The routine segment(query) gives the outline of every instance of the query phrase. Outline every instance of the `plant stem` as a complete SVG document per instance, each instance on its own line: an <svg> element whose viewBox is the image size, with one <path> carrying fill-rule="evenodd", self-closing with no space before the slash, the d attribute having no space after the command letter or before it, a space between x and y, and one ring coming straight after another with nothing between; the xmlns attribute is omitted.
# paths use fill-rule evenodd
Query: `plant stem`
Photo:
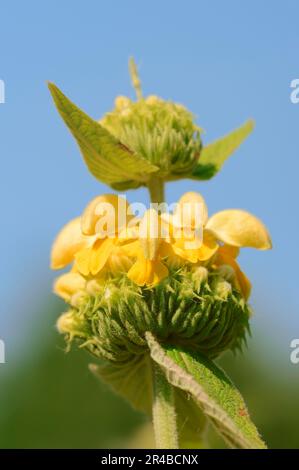
<svg viewBox="0 0 299 470"><path fill-rule="evenodd" d="M176 419L174 395L174 387L168 382L166 377L159 365L152 361L153 371L153 390L154 394L153 401L153 422L156 444L157 449L179 449L177 426Z"/></svg>
<svg viewBox="0 0 299 470"><path fill-rule="evenodd" d="M151 203L157 203L159 204L164 202L165 201L164 188L164 180L158 177L157 177L150 179L147 185L149 190Z"/></svg>

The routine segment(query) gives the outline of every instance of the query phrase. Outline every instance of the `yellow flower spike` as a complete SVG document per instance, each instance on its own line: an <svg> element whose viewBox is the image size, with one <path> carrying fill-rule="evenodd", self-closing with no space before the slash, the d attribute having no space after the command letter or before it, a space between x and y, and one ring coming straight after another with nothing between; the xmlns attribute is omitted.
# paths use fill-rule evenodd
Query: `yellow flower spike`
<svg viewBox="0 0 299 470"><path fill-rule="evenodd" d="M75 253L80 250L92 244L95 238L91 237L87 237L82 235L81 228L81 218L79 217L72 220L67 224L64 227L59 233L54 242L51 253L51 269L59 269L63 268L73 261Z"/></svg>
<svg viewBox="0 0 299 470"><path fill-rule="evenodd" d="M73 295L79 291L84 289L86 284L84 277L77 273L70 272L60 276L55 280L53 288L54 293L62 298L67 301L69 301Z"/></svg>
<svg viewBox="0 0 299 470"><path fill-rule="evenodd" d="M265 226L258 218L247 212L242 210L233 209L218 212L209 219L206 226L215 236L219 240L227 244L237 247L251 247L263 250L270 249L272 245L270 236Z"/></svg>
<svg viewBox="0 0 299 470"><path fill-rule="evenodd" d="M99 236L114 236L122 230L126 225L128 221L132 219L132 215L129 209L129 204L125 198L114 194L104 194L106 195L101 195L95 198L91 201L83 212L81 224L83 234L88 235L92 235L96 234Z"/></svg>

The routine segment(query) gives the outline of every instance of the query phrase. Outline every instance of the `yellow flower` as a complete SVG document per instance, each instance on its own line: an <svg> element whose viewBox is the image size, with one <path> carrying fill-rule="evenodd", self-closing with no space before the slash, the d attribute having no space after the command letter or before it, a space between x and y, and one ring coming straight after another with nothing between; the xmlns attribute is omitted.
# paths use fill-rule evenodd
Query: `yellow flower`
<svg viewBox="0 0 299 470"><path fill-rule="evenodd" d="M262 222L257 218L246 211L233 209L219 212L208 219L208 211L203 197L197 193L190 192L183 195L178 204L174 215L169 219L173 227L174 242L172 245L173 252L176 254L177 262L179 257L181 265L184 260L193 263L198 263L210 261L217 267L227 265L233 269L235 276L235 284L246 300L249 297L251 286L250 282L246 276L241 270L236 261L240 247L251 247L263 250L270 249L272 245L268 231ZM199 246L194 248L187 248L189 242L198 242ZM168 263L174 262L170 256ZM196 234L196 229L200 229L199 234ZM200 245L200 235L202 239L202 243Z"/></svg>
<svg viewBox="0 0 299 470"><path fill-rule="evenodd" d="M77 252L86 247L91 245L94 241L95 237L90 237L82 235L81 224L81 218L77 217L66 224L63 228L59 233L54 242L51 253L51 269L61 269L69 264L74 261L74 257Z"/></svg>
<svg viewBox="0 0 299 470"><path fill-rule="evenodd" d="M59 269L64 267L74 261L76 270L84 276L94 276L99 274L104 268L114 274L120 270L127 271L132 263L128 257L123 251L121 246L128 238L133 237L134 233L132 229L128 230L126 228L128 223L134 221L133 216L129 211L129 207L126 199L113 194L99 196L92 200L85 210L81 218L76 218L65 226L58 235L53 245L51 257L51 265L53 269Z"/></svg>
<svg viewBox="0 0 299 470"><path fill-rule="evenodd" d="M125 198L115 195L106 195L95 198L87 207L82 216L82 230L84 234L96 237L92 245L82 249L76 253L75 258L76 268L85 276L98 274L105 268L114 274L118 271L127 271L132 263L122 248L122 245L128 238L133 237L133 230L127 230L127 225L135 219L130 213L128 204Z"/></svg>
<svg viewBox="0 0 299 470"><path fill-rule="evenodd" d="M135 262L128 272L128 276L132 281L141 286L146 285L152 287L159 283L163 279L168 276L168 267L162 262L162 258L173 253L170 244L164 239L163 230L164 222L155 209L150 209L145 212L139 226L139 239L123 246L129 256L137 258Z"/></svg>
<svg viewBox="0 0 299 470"><path fill-rule="evenodd" d="M55 281L53 289L55 294L59 296L68 302L70 302L73 296L79 292L84 290L86 285L86 281L83 276L78 273L74 272L70 272L62 275L58 277Z"/></svg>
<svg viewBox="0 0 299 470"><path fill-rule="evenodd" d="M224 243L218 250L215 260L215 266L229 265L233 268L235 275L235 284L247 301L251 290L251 284L249 280L241 270L236 260L239 253L239 248L244 247L250 247L262 250L266 250L271 248L272 244L270 236L265 226L260 220L251 214L242 210L233 209L218 212L209 219L206 226L209 231L220 241Z"/></svg>
<svg viewBox="0 0 299 470"><path fill-rule="evenodd" d="M228 265L233 269L234 275L234 280L236 288L242 293L243 297L247 300L250 294L251 290L251 284L249 280L245 274L241 270L238 264L235 260L239 253L239 248L229 245L223 245L218 250L216 258L214 262L215 266L218 267Z"/></svg>
<svg viewBox="0 0 299 470"><path fill-rule="evenodd" d="M218 249L215 261L216 266L228 265L233 268L235 275L235 282L236 286L240 291L245 299L247 300L250 294L251 288L251 284L249 280L241 270L236 260L240 247L250 247L262 250L270 249L272 245L270 236L264 224L257 218L248 212L241 210L232 209L219 212L212 216L206 226L217 239L225 244Z"/></svg>
<svg viewBox="0 0 299 470"><path fill-rule="evenodd" d="M169 220L170 228L172 249L174 254L181 259L181 264L185 261L192 263L207 261L215 254L218 248L218 244L216 239L205 227L207 222L208 214L207 207L203 197L198 193L192 192L188 192L181 197L172 216L168 214L162 216L165 220ZM170 259L170 262L175 261Z"/></svg>

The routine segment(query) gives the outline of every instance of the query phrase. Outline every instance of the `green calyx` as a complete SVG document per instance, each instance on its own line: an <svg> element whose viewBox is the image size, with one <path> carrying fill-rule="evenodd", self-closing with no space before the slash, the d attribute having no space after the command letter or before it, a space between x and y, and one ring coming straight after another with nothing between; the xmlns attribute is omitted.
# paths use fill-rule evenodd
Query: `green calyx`
<svg viewBox="0 0 299 470"><path fill-rule="evenodd" d="M129 362L133 357L142 355L149 350L144 334L149 331L162 343L184 346L213 358L228 349L240 349L248 329L249 309L241 296L225 279L215 272L208 272L203 266L192 271L185 269L172 273L170 277L153 288L142 288L132 284L125 276L109 280L99 286L95 294L86 294L78 305L62 316L58 322L60 331L68 334L69 339L77 338L85 348L95 356L114 362Z"/></svg>

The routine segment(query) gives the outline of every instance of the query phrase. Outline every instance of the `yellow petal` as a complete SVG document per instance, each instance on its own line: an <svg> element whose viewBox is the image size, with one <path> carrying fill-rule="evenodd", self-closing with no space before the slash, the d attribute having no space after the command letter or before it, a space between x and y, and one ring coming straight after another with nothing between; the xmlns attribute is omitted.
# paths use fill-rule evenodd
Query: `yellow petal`
<svg viewBox="0 0 299 470"><path fill-rule="evenodd" d="M67 301L77 292L84 289L86 282L84 278L78 273L69 272L60 276L56 279L53 287L54 293L61 297Z"/></svg>
<svg viewBox="0 0 299 470"><path fill-rule="evenodd" d="M85 276L88 276L90 273L90 265L91 251L91 247L90 247L80 250L75 256L75 262L74 266L76 270Z"/></svg>
<svg viewBox="0 0 299 470"><path fill-rule="evenodd" d="M251 284L249 280L245 274L241 270L238 264L229 252L226 246L224 246L219 248L217 255L216 261L215 265L220 265L224 264L228 265L232 267L235 273L237 286L241 292L246 301L250 295L251 289Z"/></svg>
<svg viewBox="0 0 299 470"><path fill-rule="evenodd" d="M240 250L239 248L234 246L228 245L227 244L220 247L218 253L219 253L230 256L230 257L234 258L234 259L238 257Z"/></svg>
<svg viewBox="0 0 299 470"><path fill-rule="evenodd" d="M157 211L153 209L148 209L145 213L140 223L139 230L139 237L140 245L142 249L144 257L149 260L153 260L156 258L159 246L161 242L161 220L159 216Z"/></svg>
<svg viewBox="0 0 299 470"><path fill-rule="evenodd" d="M92 275L98 274L102 270L109 258L114 248L114 239L110 238L106 238L104 241L98 240L94 245L92 249L91 259L90 266L90 271Z"/></svg>
<svg viewBox="0 0 299 470"><path fill-rule="evenodd" d="M128 256L131 257L137 257L142 254L142 248L139 240L136 240L136 241L122 245L123 252Z"/></svg>
<svg viewBox="0 0 299 470"><path fill-rule="evenodd" d="M90 274L95 275L99 273L103 268L112 252L116 241L112 238L106 238L104 239L100 239L95 242L92 247L87 248L82 250L76 254L75 258L76 262L76 267L78 268L79 272L86 276Z"/></svg>
<svg viewBox="0 0 299 470"><path fill-rule="evenodd" d="M120 230L120 231L117 238L118 238L118 243L119 245L128 243L128 241L133 240L138 238L139 234L139 227L140 219L137 218L131 219L132 226L129 222L129 225Z"/></svg>
<svg viewBox="0 0 299 470"><path fill-rule="evenodd" d="M208 260L215 254L219 247L215 238L210 232L204 229L203 236L203 240L201 246L197 248L192 249L188 248L188 244L189 240L182 239L175 242L172 246L175 253L180 256L187 261L192 262L190 263L195 263L199 261L204 261Z"/></svg>
<svg viewBox="0 0 299 470"><path fill-rule="evenodd" d="M79 217L69 222L60 232L54 242L51 253L51 269L60 269L72 262L76 253L83 248L91 244L94 238L82 235L81 228L81 221Z"/></svg>
<svg viewBox="0 0 299 470"><path fill-rule="evenodd" d="M269 233L263 223L256 217L246 211L233 209L234 210L225 210L217 213L210 218L206 226L211 232L213 232L217 239L233 246L240 247L251 247L263 250L270 249L272 245Z"/></svg>
<svg viewBox="0 0 299 470"><path fill-rule="evenodd" d="M84 211L82 217L82 232L87 235L92 235L96 233L103 236L115 236L121 229L125 227L131 216L129 209L129 206L125 198L114 194L106 194L94 198L88 205Z"/></svg>
<svg viewBox="0 0 299 470"><path fill-rule="evenodd" d="M173 220L174 225L180 227L193 227L204 226L208 219L208 210L204 199L200 193L194 192L186 192L179 200L176 209L174 213Z"/></svg>
<svg viewBox="0 0 299 470"><path fill-rule="evenodd" d="M198 261L204 261L208 260L216 253L219 248L219 246L214 236L206 230L204 230L203 235L203 242L201 246L198 250L197 257L198 255Z"/></svg>
<svg viewBox="0 0 299 470"><path fill-rule="evenodd" d="M147 286L152 287L158 284L163 279L168 276L168 270L166 266L159 260L148 260L141 256L137 260L131 268L127 274L129 278L135 283L140 286Z"/></svg>
<svg viewBox="0 0 299 470"><path fill-rule="evenodd" d="M111 254L110 255L108 262L108 270L114 275L127 272L131 268L133 264L133 260L129 257L123 249L122 247L115 246Z"/></svg>

